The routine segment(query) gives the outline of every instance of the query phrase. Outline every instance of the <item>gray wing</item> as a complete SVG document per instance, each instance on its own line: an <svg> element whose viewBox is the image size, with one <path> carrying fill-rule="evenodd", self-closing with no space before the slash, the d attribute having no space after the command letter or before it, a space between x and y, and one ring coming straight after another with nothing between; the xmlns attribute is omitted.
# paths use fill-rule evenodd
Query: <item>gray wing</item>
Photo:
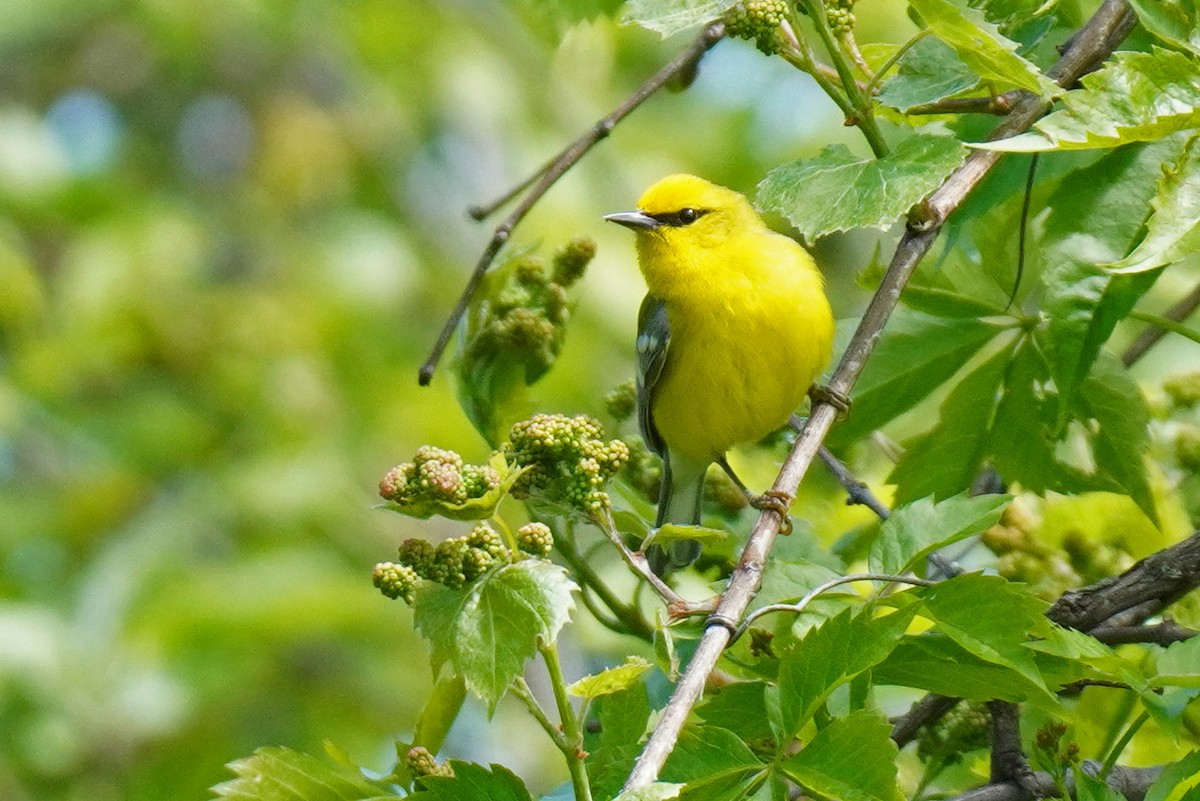
<svg viewBox="0 0 1200 801"><path fill-rule="evenodd" d="M666 363L670 336L670 326L664 301L651 295L647 295L641 305L638 318L638 330L636 342L637 360L636 378L638 423L641 434L648 447L662 458L667 459L666 446L654 424L651 413L651 403L654 391Z"/></svg>

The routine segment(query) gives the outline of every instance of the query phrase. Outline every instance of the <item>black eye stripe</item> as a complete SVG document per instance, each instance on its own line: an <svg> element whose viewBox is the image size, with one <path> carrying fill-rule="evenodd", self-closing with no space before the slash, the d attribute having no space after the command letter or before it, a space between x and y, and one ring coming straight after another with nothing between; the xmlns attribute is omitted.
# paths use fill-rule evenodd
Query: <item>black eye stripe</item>
<svg viewBox="0 0 1200 801"><path fill-rule="evenodd" d="M685 227L711 211L704 209L685 208L675 212L666 212L648 215L663 225L675 227Z"/></svg>

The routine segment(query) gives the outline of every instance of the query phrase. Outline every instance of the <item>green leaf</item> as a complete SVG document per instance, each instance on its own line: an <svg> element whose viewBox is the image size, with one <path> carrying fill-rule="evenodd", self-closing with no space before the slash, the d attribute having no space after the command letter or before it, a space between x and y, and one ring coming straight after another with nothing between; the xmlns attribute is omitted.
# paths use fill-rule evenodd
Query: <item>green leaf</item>
<svg viewBox="0 0 1200 801"><path fill-rule="evenodd" d="M1200 249L1200 136L1192 136L1187 142L1178 162L1163 170L1157 189L1157 195L1150 201L1154 212L1147 223L1147 234L1135 250L1123 259L1111 265L1112 271L1124 273L1143 272L1176 262Z"/></svg>
<svg viewBox="0 0 1200 801"><path fill-rule="evenodd" d="M766 700L766 683L759 681L729 683L705 697L703 704L697 707L696 714L707 725L725 728L731 731L744 741L767 740L773 736L769 721Z"/></svg>
<svg viewBox="0 0 1200 801"><path fill-rule="evenodd" d="M356 770L283 747L264 747L256 750L253 755L228 763L228 768L239 777L214 786L211 791L216 797L230 801L362 801L392 794L390 786L385 783L369 780Z"/></svg>
<svg viewBox="0 0 1200 801"><path fill-rule="evenodd" d="M1185 54L1154 47L1151 53L1124 51L1116 52L1106 67L1081 79L1082 88L1068 92L1062 98L1064 108L1045 117L1034 125L1037 130L1006 139L971 145L979 148L1012 152L1029 152L1112 147L1133 142L1157 140L1175 132L1200 127L1200 64Z"/></svg>
<svg viewBox="0 0 1200 801"><path fill-rule="evenodd" d="M1013 584L998 576L968 574L949 579L922 591L925 613L936 622L937 628L969 652L983 660L1012 668L1044 692L1045 686L1032 654L1025 646L1030 636L1048 628L1049 624L1044 615L1046 604L1024 587Z"/></svg>
<svg viewBox="0 0 1200 801"><path fill-rule="evenodd" d="M1013 354L1014 342L1009 344L962 379L950 392L941 406L937 425L917 440L905 445L905 452L887 480L896 486L894 503L905 504L922 497L946 498L969 488L977 476L988 451L988 434L997 404L998 394Z"/></svg>
<svg viewBox="0 0 1200 801"><path fill-rule="evenodd" d="M612 801L666 801L677 798L684 785L665 782L656 782L648 786L634 789L620 793Z"/></svg>
<svg viewBox="0 0 1200 801"><path fill-rule="evenodd" d="M1127 801L1127 797L1111 787L1101 778L1093 776L1082 770L1074 771L1076 791L1076 801Z"/></svg>
<svg viewBox="0 0 1200 801"><path fill-rule="evenodd" d="M996 26L986 21L981 13L973 9L960 7L946 0L910 0L911 7L918 12L936 36L955 50L961 60L984 80L995 84L994 88L1001 91L1013 88L1019 88L1043 95L1053 95L1061 90L1033 64L1016 53L1017 44L1000 34Z"/></svg>
<svg viewBox="0 0 1200 801"><path fill-rule="evenodd" d="M1135 10L1144 28L1165 42L1178 48L1200 54L1200 17L1195 0L1130 0L1130 4Z"/></svg>
<svg viewBox="0 0 1200 801"><path fill-rule="evenodd" d="M830 443L835 447L849 443L875 430L901 413L910 409L958 371L969 358L1001 330L998 326L972 318L942 318L902 309L893 315L855 387L853 395L853 414L831 431Z"/></svg>
<svg viewBox="0 0 1200 801"><path fill-rule="evenodd" d="M456 774L452 777L430 776L420 779L424 789L419 795L422 801L532 801L532 797L519 777L502 765L492 764L490 770L480 765L452 759L450 764Z"/></svg>
<svg viewBox="0 0 1200 801"><path fill-rule="evenodd" d="M834 689L885 659L904 632L916 611L918 604L911 605L880 617L875 616L876 608L870 604L856 613L848 609L819 627L811 630L780 658L778 685L782 722L788 736L795 736Z"/></svg>
<svg viewBox="0 0 1200 801"><path fill-rule="evenodd" d="M631 656L622 665L607 669L598 674L587 676L566 687L569 694L589 699L611 694L624 690L639 679L645 672L652 668L652 664L641 657Z"/></svg>
<svg viewBox="0 0 1200 801"><path fill-rule="evenodd" d="M1200 687L1200 674L1196 671L1200 663L1200 637L1194 637L1188 640L1174 643L1158 655L1156 683L1184 687Z"/></svg>
<svg viewBox="0 0 1200 801"><path fill-rule="evenodd" d="M661 771L661 779L686 783L686 791L683 797L695 801L730 797L729 790L733 788L743 790L753 787L762 781L766 766L734 732L719 727L689 725L682 732L675 747Z"/></svg>
<svg viewBox="0 0 1200 801"><path fill-rule="evenodd" d="M561 567L539 559L528 559L492 570L476 583L460 589L451 589L435 582L423 581L417 589L414 605L414 624L433 646L434 668L448 660L464 678L469 689L488 702L491 709L523 670L525 661L535 654L539 642L552 643L567 620L573 605L572 592L576 587Z"/></svg>
<svg viewBox="0 0 1200 801"><path fill-rule="evenodd" d="M672 542L683 540L695 540L704 545L713 545L728 539L730 535L728 531L690 524L666 523L661 526L651 530L649 535L642 542L643 550L651 544L664 546Z"/></svg>
<svg viewBox="0 0 1200 801"><path fill-rule="evenodd" d="M891 725L880 715L862 709L835 720L817 732L816 736L799 752L781 763L782 770L817 797L837 798L841 801L899 801L904 798L897 782L897 765L898 749L891 739Z"/></svg>
<svg viewBox="0 0 1200 801"><path fill-rule="evenodd" d="M596 698L591 706L599 722L599 737L587 736L585 747L589 754L585 764L595 798L607 798L617 793L626 780L641 749L640 742L646 730L651 710L647 691L644 683L636 683L622 691Z"/></svg>
<svg viewBox="0 0 1200 801"><path fill-rule="evenodd" d="M675 33L713 21L719 18L739 0L628 0L621 22L628 24L636 24L657 32L665 38Z"/></svg>
<svg viewBox="0 0 1200 801"><path fill-rule="evenodd" d="M874 541L868 563L872 571L895 575L918 569L921 562L932 553L948 545L979 533L996 524L1011 498L1004 495L985 495L974 497L960 494L937 503L928 497L896 509L882 525L879 535Z"/></svg>
<svg viewBox="0 0 1200 801"><path fill-rule="evenodd" d="M1149 410L1137 384L1114 357L1097 359L1089 378L1081 385L1078 400L1082 420L1095 420L1098 425L1091 437L1093 454L1098 470L1117 484L1151 520L1157 522L1158 518L1144 460L1149 444Z"/></svg>
<svg viewBox="0 0 1200 801"><path fill-rule="evenodd" d="M829 233L863 227L887 228L898 220L939 185L965 159L966 151L955 138L918 134L902 140L890 154L880 159L859 158L843 145L825 147L815 158L799 160L774 168L759 185L757 204L759 209L781 212L810 242Z"/></svg>
<svg viewBox="0 0 1200 801"><path fill-rule="evenodd" d="M435 515L454 520L467 521L488 519L493 516L498 505L521 475L531 468L509 466L503 454L496 451L489 460L489 466L496 470L500 480L498 485L479 497L470 499L461 504L429 499L423 499L409 503L399 503L392 500L380 505L381 508L419 519L427 519Z"/></svg>
<svg viewBox="0 0 1200 801"><path fill-rule="evenodd" d="M934 633L903 639L882 663L872 669L871 676L875 684L910 687L949 696L981 701L996 700L1019 702L1048 697L1044 690L1021 673L1009 667L980 659L946 636Z"/></svg>
<svg viewBox="0 0 1200 801"><path fill-rule="evenodd" d="M979 79L955 54L950 47L938 39L926 37L915 44L903 55L897 65L896 75L884 84L878 96L879 103L902 111L958 94L976 85Z"/></svg>
<svg viewBox="0 0 1200 801"><path fill-rule="evenodd" d="M1200 751L1195 751L1175 763L1165 766L1161 774L1147 790L1144 801L1196 801L1200 796Z"/></svg>

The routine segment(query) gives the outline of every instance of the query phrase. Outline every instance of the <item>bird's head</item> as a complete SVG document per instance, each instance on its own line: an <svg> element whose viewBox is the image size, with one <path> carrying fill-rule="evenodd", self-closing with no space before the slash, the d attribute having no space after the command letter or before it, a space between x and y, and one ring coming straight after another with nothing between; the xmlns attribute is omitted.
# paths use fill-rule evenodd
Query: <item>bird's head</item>
<svg viewBox="0 0 1200 801"><path fill-rule="evenodd" d="M639 200L637 210L606 215L604 219L629 227L639 234L639 242L655 241L658 246L675 247L716 247L737 233L761 228L763 223L744 196L734 191L692 175L676 174L662 179L650 187Z"/></svg>

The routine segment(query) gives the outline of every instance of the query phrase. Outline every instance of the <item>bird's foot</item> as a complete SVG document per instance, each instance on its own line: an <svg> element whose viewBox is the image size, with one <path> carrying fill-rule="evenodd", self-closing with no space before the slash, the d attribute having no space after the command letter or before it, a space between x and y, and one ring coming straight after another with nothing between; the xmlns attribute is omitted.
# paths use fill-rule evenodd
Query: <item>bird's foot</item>
<svg viewBox="0 0 1200 801"><path fill-rule="evenodd" d="M777 490L769 490L759 495L751 495L748 500L751 506L756 509L762 511L768 510L774 512L780 519L779 534L786 535L792 532L792 524L789 512L794 498L791 494Z"/></svg>
<svg viewBox="0 0 1200 801"><path fill-rule="evenodd" d="M810 389L808 394L813 404L826 403L832 406L837 410L839 419L843 420L848 417L853 402L846 394L827 386L814 384Z"/></svg>

